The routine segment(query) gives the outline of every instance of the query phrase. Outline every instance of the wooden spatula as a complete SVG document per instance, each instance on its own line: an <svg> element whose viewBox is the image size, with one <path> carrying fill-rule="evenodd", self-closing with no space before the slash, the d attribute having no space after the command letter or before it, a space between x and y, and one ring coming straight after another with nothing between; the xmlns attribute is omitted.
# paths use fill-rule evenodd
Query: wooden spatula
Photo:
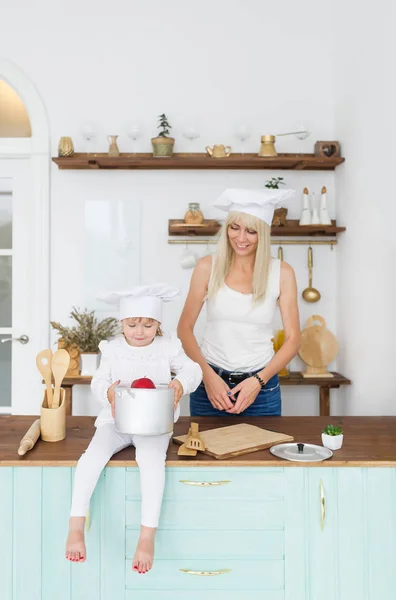
<svg viewBox="0 0 396 600"><path fill-rule="evenodd" d="M207 448L206 447L202 439L199 434L199 424L191 422L191 436L186 440L185 444L188 449L191 449L203 451Z"/></svg>
<svg viewBox="0 0 396 600"><path fill-rule="evenodd" d="M58 408L60 403L60 389L62 381L66 374L69 367L70 361L70 357L68 353L65 349L59 349L53 354L52 359L52 370L54 377L55 385L52 406L52 408Z"/></svg>
<svg viewBox="0 0 396 600"><path fill-rule="evenodd" d="M51 360L52 362L52 349L46 349L39 352L36 357L36 363L37 367L45 382L47 394L47 401L48 409L52 407L53 396L52 379Z"/></svg>
<svg viewBox="0 0 396 600"><path fill-rule="evenodd" d="M185 441L179 448L178 451L178 455L185 456L196 456L198 450L187 448ZM187 441L190 437L192 433L191 431L191 427L190 427L188 432Z"/></svg>

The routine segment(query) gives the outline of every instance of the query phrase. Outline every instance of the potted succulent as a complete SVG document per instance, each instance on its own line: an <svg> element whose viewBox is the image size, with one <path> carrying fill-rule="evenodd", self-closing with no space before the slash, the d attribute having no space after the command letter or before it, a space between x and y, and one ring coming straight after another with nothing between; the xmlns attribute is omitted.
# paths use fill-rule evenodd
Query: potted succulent
<svg viewBox="0 0 396 600"><path fill-rule="evenodd" d="M273 226L282 226L286 225L286 220L288 209L283 207L281 208L275 209L273 218L272 223ZM282 177L273 177L265 183L265 187L269 189L279 189L280 185L285 185L284 178Z"/></svg>
<svg viewBox="0 0 396 600"><path fill-rule="evenodd" d="M153 156L158 157L169 157L173 155L173 150L175 139L167 136L170 133L171 127L165 114L162 114L158 117L159 121L158 128L160 131L157 137L151 139L153 150Z"/></svg>
<svg viewBox="0 0 396 600"><path fill-rule="evenodd" d="M100 341L105 340L115 335L119 329L119 324L118 320L112 317L99 321L95 316L95 312L86 310L80 311L74 307L69 316L78 324L71 327L66 327L57 322L51 321L52 327L59 332L63 345L67 347L71 346L75 346L79 349L81 361L81 375L92 376L95 372L98 366L99 360L99 345Z"/></svg>
<svg viewBox="0 0 396 600"><path fill-rule="evenodd" d="M331 424L325 427L322 431L322 442L323 446L331 450L337 450L341 448L343 443L343 431L342 427Z"/></svg>

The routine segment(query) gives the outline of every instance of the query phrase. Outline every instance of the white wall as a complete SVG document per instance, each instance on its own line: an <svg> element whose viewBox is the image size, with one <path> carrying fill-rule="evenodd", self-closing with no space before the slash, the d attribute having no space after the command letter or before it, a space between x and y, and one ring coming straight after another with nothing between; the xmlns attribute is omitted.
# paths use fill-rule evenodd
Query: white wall
<svg viewBox="0 0 396 600"><path fill-rule="evenodd" d="M246 151L258 151L261 133L293 130L303 122L313 134L302 145L309 152L317 139L333 139L333 74L331 4L314 0L261 1L202 0L194 5L180 0L117 1L110 4L91 0L71 1L62 7L47 0L28 5L18 0L7 6L7 21L19 25L1 33L0 53L12 59L34 81L48 109L53 155L61 135L72 135L76 150L86 150L80 127L89 120L97 125L96 151L107 151L106 135L118 133L121 152L132 149L125 131L125 123L134 119L142 122L145 136L139 143L138 151L150 151L150 138L155 132L157 114L165 111L172 123L177 152L185 150L190 143L181 136L182 123L193 116L199 119L201 137L194 142L194 150L202 150L206 144L225 143L239 149L234 133L237 122L248 122L253 134L245 144ZM306 172L191 171L135 172L59 171L53 163L51 190L52 276L51 285L51 318L65 322L72 305L93 307L93 294L107 287L124 282L166 280L179 284L185 294L191 272L182 270L177 261L184 248L167 244L167 219L183 217L188 201L199 201L207 217L218 216L208 206L226 186L262 186L268 177L283 175L289 185L300 191L306 186L318 194L323 184L329 189L330 215L335 218L334 173ZM338 248L314 247L314 284L322 293L323 300L313 306L301 303L301 324L314 311L325 317L331 330L337 333L335 293ZM317 414L317 389L289 388L284 390L284 414ZM284 247L285 259L295 268L300 291L307 285L306 247ZM278 151L301 151L301 142L292 138L279 138ZM75 389L76 412L87 412L87 389ZM183 300L168 308L167 325L175 327ZM297 218L301 204L298 199L289 216ZM199 246L196 250L200 256L207 248ZM24 22L17 18L23 8ZM291 366L302 366L297 358Z"/></svg>
<svg viewBox="0 0 396 600"><path fill-rule="evenodd" d="M344 150L348 160L336 173L337 201L337 216L349 225L339 250L337 289L337 316L338 330L344 334L339 360L343 369L354 382L344 397L345 414L396 414L396 388L394 374L394 338L396 322L394 305L395 291L395 238L396 206L392 178L396 155L395 147L396 125L395 117L396 89L393 76L396 47L394 32L395 8L390 0L380 0L375 3L358 3L358 22L355 5L336 0L334 17L335 61L335 137L344 140Z"/></svg>

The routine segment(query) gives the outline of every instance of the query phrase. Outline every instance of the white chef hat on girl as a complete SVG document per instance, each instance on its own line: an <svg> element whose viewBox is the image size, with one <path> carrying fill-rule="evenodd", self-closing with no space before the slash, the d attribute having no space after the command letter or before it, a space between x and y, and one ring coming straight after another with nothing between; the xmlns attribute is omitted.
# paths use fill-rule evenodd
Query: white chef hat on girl
<svg viewBox="0 0 396 600"><path fill-rule="evenodd" d="M119 310L118 317L120 321L127 318L138 318L138 317L155 319L161 323L163 318L163 303L171 301L179 295L179 290L176 288L163 283L157 283L153 284L143 285L136 286L126 291L108 293L97 298L109 304L117 305Z"/></svg>
<svg viewBox="0 0 396 600"><path fill-rule="evenodd" d="M249 214L259 218L271 226L272 221L275 209L280 207L295 195L295 191L290 189L271 189L267 188L261 189L239 189L231 188L225 190L212 206L228 212L236 211Z"/></svg>

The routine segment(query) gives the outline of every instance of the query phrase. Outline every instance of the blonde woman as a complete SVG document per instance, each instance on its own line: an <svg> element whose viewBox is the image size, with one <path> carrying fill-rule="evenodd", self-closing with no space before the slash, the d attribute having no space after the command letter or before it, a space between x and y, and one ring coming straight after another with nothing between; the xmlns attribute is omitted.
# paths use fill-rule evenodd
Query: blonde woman
<svg viewBox="0 0 396 600"><path fill-rule="evenodd" d="M229 213L222 228L216 254L202 258L194 270L187 299L178 326L178 334L187 355L202 367L203 381L196 391L190 395L190 411L192 416L223 415L281 415L281 400L278 373L297 353L300 342L300 333L296 283L293 268L286 263L271 257L270 246L270 231L274 210L295 193L291 190L252 190L228 189L214 205ZM278 352L274 354L272 321L278 303L285 333L285 342ZM206 323L202 342L199 346L194 335L194 326L205 301L207 310Z"/></svg>

